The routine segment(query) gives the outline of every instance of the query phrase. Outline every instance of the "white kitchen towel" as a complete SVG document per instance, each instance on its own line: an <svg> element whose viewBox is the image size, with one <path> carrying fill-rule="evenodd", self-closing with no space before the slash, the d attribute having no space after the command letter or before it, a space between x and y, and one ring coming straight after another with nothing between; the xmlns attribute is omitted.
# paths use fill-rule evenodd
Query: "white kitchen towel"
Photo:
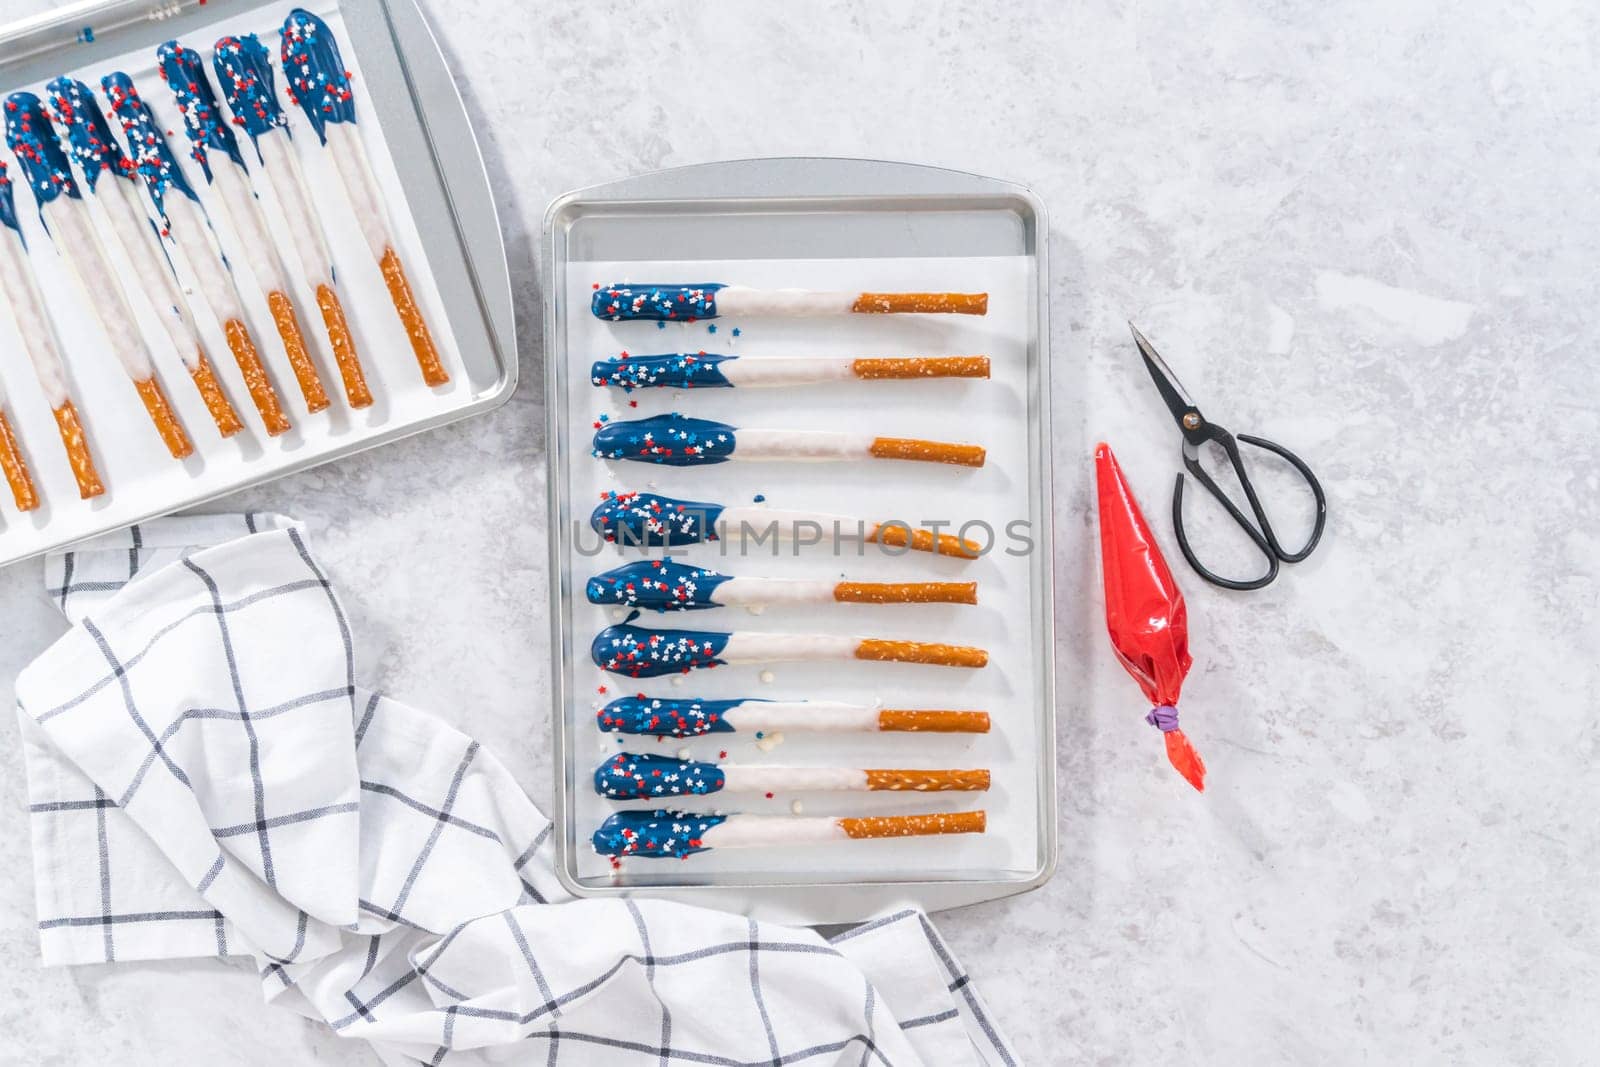
<svg viewBox="0 0 1600 1067"><path fill-rule="evenodd" d="M298 525L275 515L161 519L50 558L46 586L75 626L19 677L17 691L29 786L42 950L47 963L107 962L168 957L251 956L270 999L372 1044L387 1064L525 1062L569 1064L1015 1063L989 1012L925 915L907 909L825 941L816 932L658 900L571 900L552 873L549 823L495 757L442 721L356 685L350 623Z"/></svg>

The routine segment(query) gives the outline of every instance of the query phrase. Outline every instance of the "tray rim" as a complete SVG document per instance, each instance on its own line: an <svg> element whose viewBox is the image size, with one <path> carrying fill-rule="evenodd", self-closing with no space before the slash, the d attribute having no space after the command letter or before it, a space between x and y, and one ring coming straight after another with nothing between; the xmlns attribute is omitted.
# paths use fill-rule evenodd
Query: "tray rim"
<svg viewBox="0 0 1600 1067"><path fill-rule="evenodd" d="M1035 605L1049 662L1043 676L1038 814L1043 852L1036 870L1023 878L974 880L934 878L826 883L796 882L715 885L595 886L581 883L569 869L567 763L565 664L571 637L560 619L564 598L560 504L565 453L559 417L564 408L560 363L566 351L557 324L557 295L562 279L557 237L576 208L587 203L616 207L674 204L758 204L763 201L834 203L972 197L1012 198L1028 209L1035 265L1037 353L1033 369L1038 381L1029 402L1043 407L1034 423L1045 440L1050 436L1048 217L1044 203L1026 186L1013 181L924 164L850 157L787 156L735 159L660 170L569 191L553 199L544 216L542 243L547 452L552 684L551 725L554 736L552 830L555 841L555 874L565 889L580 898L652 896L812 924L858 921L906 902L934 911L1025 893L1047 883L1060 864L1056 769L1053 458L1043 439L1035 442L1041 510L1042 605ZM774 176L781 170L785 181L805 182L819 177L849 185L875 172L920 183L925 187L909 191L796 194L772 191L742 195L648 196L652 185L698 184L700 178L739 180Z"/></svg>
<svg viewBox="0 0 1600 1067"><path fill-rule="evenodd" d="M204 506L231 495L499 408L510 400L520 381L520 364L504 240L482 153L458 90L442 101L438 96L424 98L416 92L417 77L442 75L452 86L455 82L435 35L416 0L336 0L341 10L370 9L382 18L392 37L387 44L399 65L404 91L415 107L417 121L430 149L434 171L443 192L442 204L459 241L492 354L501 371L494 384L468 402L427 419L394 426L370 438L322 454L295 460L262 476L246 478L226 487L185 496L179 502L140 511L133 518L99 526L78 536L0 558L0 569L60 551L156 518ZM58 9L0 25L0 41L10 41L22 34L38 34L79 21L98 10L126 7L126 0L81 0ZM460 189L466 175L452 176L440 154L437 133L442 130L456 140L456 148L470 151L475 188ZM464 231L475 205L487 213L476 217L496 234L495 248L481 252ZM423 33L433 50L405 52L399 37L402 29ZM495 307L503 313L509 332L496 325ZM39 53L25 53L21 59L31 59Z"/></svg>

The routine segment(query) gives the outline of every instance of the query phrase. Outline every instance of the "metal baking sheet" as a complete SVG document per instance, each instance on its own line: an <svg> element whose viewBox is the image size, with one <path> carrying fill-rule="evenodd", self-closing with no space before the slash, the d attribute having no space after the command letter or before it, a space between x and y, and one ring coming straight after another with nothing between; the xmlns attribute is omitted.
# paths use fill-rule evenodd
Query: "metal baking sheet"
<svg viewBox="0 0 1600 1067"><path fill-rule="evenodd" d="M92 501L79 501L46 403L26 364L8 315L0 314L0 371L44 507L33 513L16 513L6 493L0 504L0 566L491 409L508 399L518 380L511 291L500 230L481 157L452 76L428 27L412 0L249 0L204 4L194 0L108 0L74 5L0 29L0 95L31 88L64 73L97 87L101 76L117 68L129 73L168 132L168 140L215 220L214 196L191 161L175 103L155 69L155 47L176 37L209 58L212 42L225 33L255 32L274 50L281 21L294 6L307 6L330 21L357 82L358 125L386 198L398 248L453 381L436 391L425 387L369 250L343 203L328 160L295 108L288 106L297 151L314 191L326 187L332 205L321 213L349 321L377 403L355 412L345 402L309 288L298 276L292 251L280 241L306 338L334 404L318 415L307 414L263 300L245 271L241 278L247 315L295 428L277 439L265 435L216 323L206 310L196 311L202 339L247 429L232 439L221 440L151 309L134 301L138 327L149 343L169 397L189 430L197 454L182 463L172 460L151 433L142 408L107 354L102 333L83 313L80 292L54 254L27 189L17 188L17 198L39 279L108 493ZM258 181L270 221L279 218L269 183ZM218 238L226 254L233 235L219 224Z"/></svg>
<svg viewBox="0 0 1600 1067"><path fill-rule="evenodd" d="M545 228L554 704L558 873L573 892L587 897L641 892L805 923L850 922L911 901L931 911L1022 892L1048 879L1056 860L1046 264L1044 209L1025 188L992 179L920 166L853 159L745 160L663 172L568 194L550 207ZM940 516L970 506L1027 519L1034 545L1021 561L979 560L963 573L980 581L980 607L921 613L891 606L769 610L759 618L728 608L667 617L663 624L684 628L869 633L1004 647L987 672L868 664L728 667L683 678L619 679L594 667L587 646L611 611L586 603L586 577L639 555L582 543L595 487L695 498L849 511L821 505L872 494L929 502ZM613 805L594 796L590 775L621 737L597 730L594 712L606 699L638 690L656 696L808 698L983 708L995 724L989 735L792 734L773 752L760 751L747 734L718 734L684 741L629 737L626 748L747 764L862 766L1004 766L989 794L717 795L627 806L780 813L828 814L988 809L991 832L982 836L704 853L682 861L630 858L617 870L595 859L588 837ZM971 478L915 465L749 463L690 469L603 463L588 454L598 417L637 417L671 410L748 425L833 427L864 419L917 435L988 443L997 460ZM876 346L861 355L965 354L939 346L977 340L995 346L995 381L775 390L637 391L627 396L589 384L589 364L629 347L634 352L705 350L745 355L839 354L852 346ZM605 281L670 281L690 274L696 279L773 286L963 289L993 286L990 321L918 316L681 325L599 324L589 313L587 294ZM960 561L727 557L690 552L686 561L737 574L914 579L962 575Z"/></svg>

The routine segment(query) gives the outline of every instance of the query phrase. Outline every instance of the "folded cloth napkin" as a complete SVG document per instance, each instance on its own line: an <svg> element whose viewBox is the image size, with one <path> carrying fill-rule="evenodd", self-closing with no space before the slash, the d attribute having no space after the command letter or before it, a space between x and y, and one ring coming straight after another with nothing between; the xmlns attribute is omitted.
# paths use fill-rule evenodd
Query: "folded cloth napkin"
<svg viewBox="0 0 1600 1067"><path fill-rule="evenodd" d="M385 1063L712 1064L1010 1064L1016 1061L972 985L925 915L909 908L827 939L812 931L649 898L573 900L552 871L550 824L496 758L446 723L356 684L352 626L298 523L258 514L160 519L49 558L46 585L74 626L21 675L16 686L29 789L41 946L46 964L65 964L179 957L252 957L270 1000L325 1022L341 1035L368 1040Z"/></svg>

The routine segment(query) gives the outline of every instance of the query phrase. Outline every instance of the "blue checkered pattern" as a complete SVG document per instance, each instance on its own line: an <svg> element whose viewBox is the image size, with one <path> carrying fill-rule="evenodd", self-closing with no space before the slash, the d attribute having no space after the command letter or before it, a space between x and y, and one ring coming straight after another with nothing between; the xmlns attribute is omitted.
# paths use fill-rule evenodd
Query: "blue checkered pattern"
<svg viewBox="0 0 1600 1067"><path fill-rule="evenodd" d="M538 1062L552 1064L941 1064L1015 1062L987 1009L925 915L909 909L826 940L814 932L657 900L570 900L553 874L549 823L494 756L444 722L356 684L353 627L299 526L274 515L161 520L51 559L46 580L75 627L18 679L19 717L29 778L42 947L47 963L111 962L168 957L250 956L269 1000L324 1022L341 1035L368 1040L391 1063Z"/></svg>

